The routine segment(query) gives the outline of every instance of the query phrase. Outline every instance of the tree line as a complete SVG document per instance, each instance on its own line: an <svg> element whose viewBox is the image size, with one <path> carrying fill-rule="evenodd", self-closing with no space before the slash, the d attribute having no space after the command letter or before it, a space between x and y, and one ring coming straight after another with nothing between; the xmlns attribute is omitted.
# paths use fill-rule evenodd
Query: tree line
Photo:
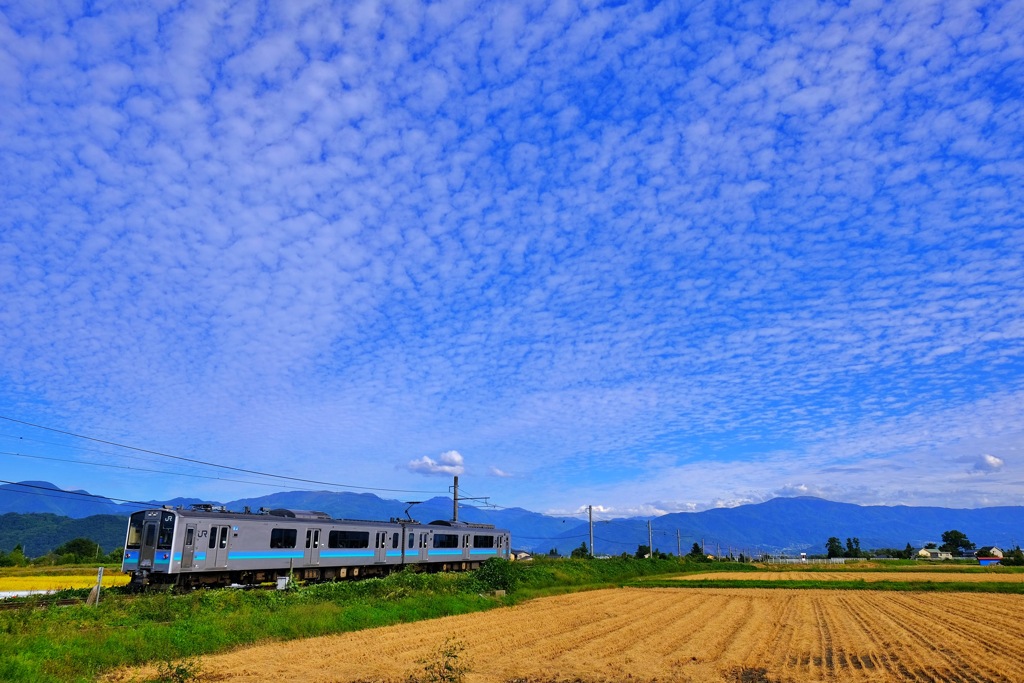
<svg viewBox="0 0 1024 683"><path fill-rule="evenodd" d="M100 545L91 539L80 537L62 544L53 550L43 555L31 558L26 555L22 546L18 544L10 552L0 551L0 567L12 567L33 565L42 566L95 563L100 564L113 564L122 562L124 549L119 547L108 553L104 553Z"/></svg>
<svg viewBox="0 0 1024 683"><path fill-rule="evenodd" d="M898 559L914 559L919 552L908 542L904 549L886 548L879 548L868 551L861 548L859 537L847 537L845 547L840 538L832 536L825 543L827 558L851 558L890 557ZM976 546L963 532L954 529L943 532L941 536L942 544L928 543L923 548L947 552L954 557L975 557ZM1024 553L1018 546L1004 554L1001 565L1024 565Z"/></svg>

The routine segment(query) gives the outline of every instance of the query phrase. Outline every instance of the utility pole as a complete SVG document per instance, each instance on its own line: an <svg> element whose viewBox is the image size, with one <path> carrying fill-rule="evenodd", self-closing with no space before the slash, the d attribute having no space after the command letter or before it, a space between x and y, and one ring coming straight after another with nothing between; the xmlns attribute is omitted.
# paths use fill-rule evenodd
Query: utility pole
<svg viewBox="0 0 1024 683"><path fill-rule="evenodd" d="M680 531L677 529L676 533L677 539L677 557L681 557L682 556L681 549Z"/></svg>
<svg viewBox="0 0 1024 683"><path fill-rule="evenodd" d="M459 498L458 491L459 478L456 474L454 477L454 485L453 508L453 522L458 522L458 502Z"/></svg>
<svg viewBox="0 0 1024 683"><path fill-rule="evenodd" d="M460 497L459 492L459 477L454 475L454 485L450 487L453 492L453 509L452 522L458 522L459 504L460 500L479 501L483 501L483 504L491 507L495 507L489 503L489 497Z"/></svg>
<svg viewBox="0 0 1024 683"><path fill-rule="evenodd" d="M592 509L592 505L588 505L589 530L590 550L590 556L594 558L594 543L593 524Z"/></svg>
<svg viewBox="0 0 1024 683"><path fill-rule="evenodd" d="M653 539L652 532L651 522L652 521L648 520L648 526L649 546L650 558L654 559Z"/></svg>

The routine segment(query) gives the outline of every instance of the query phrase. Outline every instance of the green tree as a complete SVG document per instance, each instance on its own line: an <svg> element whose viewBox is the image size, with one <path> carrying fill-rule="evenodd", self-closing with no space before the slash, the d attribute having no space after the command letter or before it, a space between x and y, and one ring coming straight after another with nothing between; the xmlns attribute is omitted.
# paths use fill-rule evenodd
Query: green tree
<svg viewBox="0 0 1024 683"><path fill-rule="evenodd" d="M830 537L826 542L827 557L830 558L842 557L844 552L842 544L838 537Z"/></svg>
<svg viewBox="0 0 1024 683"><path fill-rule="evenodd" d="M699 543L694 542L692 546L690 551L687 556L693 558L705 559L704 553Z"/></svg>
<svg viewBox="0 0 1024 683"><path fill-rule="evenodd" d="M71 556L73 562L85 562L94 559L99 559L101 552L101 548L97 543L88 538L80 537L71 540L57 547L52 553L59 556Z"/></svg>
<svg viewBox="0 0 1024 683"><path fill-rule="evenodd" d="M943 551L949 552L955 556L969 555L975 550L975 544L969 541L965 534L957 530L950 530L942 533L942 539L943 543L939 549Z"/></svg>
<svg viewBox="0 0 1024 683"><path fill-rule="evenodd" d="M1008 566L1024 566L1024 552L1018 545L1012 550L1004 553L1004 556L1000 562L1000 564Z"/></svg>
<svg viewBox="0 0 1024 683"><path fill-rule="evenodd" d="M588 549L586 542L582 542L580 546L572 551L570 557L576 559L586 559L591 557L591 553Z"/></svg>
<svg viewBox="0 0 1024 683"><path fill-rule="evenodd" d="M637 551L634 556L637 559L643 559L647 558L651 556L651 548L647 545L638 545Z"/></svg>
<svg viewBox="0 0 1024 683"><path fill-rule="evenodd" d="M912 545L908 541L902 555L903 559L911 559L915 556L915 551Z"/></svg>

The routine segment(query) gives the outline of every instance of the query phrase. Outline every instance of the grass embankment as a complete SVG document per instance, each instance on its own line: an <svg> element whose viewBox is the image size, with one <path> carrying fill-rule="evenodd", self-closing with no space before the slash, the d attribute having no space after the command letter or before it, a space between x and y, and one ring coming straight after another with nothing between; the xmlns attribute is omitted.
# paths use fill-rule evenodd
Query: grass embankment
<svg viewBox="0 0 1024 683"><path fill-rule="evenodd" d="M710 568L706 565L690 565L673 560L614 559L596 561L579 560L541 561L527 565L493 562L476 572L464 574L425 574L404 572L382 579L314 585L287 591L202 590L180 595L165 592L133 596L116 589L104 592L99 606L35 607L36 601L22 600L23 608L0 612L0 681L90 681L105 670L154 662L178 662L198 656L270 639L290 639L338 633L450 615L470 613L512 603L537 594L625 583L638 577ZM88 591L65 591L50 598L84 597ZM488 596L490 590L521 588L502 598Z"/></svg>

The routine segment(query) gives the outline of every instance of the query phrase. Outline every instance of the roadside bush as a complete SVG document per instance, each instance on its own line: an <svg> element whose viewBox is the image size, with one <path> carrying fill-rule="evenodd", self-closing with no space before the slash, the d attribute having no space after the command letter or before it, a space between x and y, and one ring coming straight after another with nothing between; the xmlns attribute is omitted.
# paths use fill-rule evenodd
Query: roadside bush
<svg viewBox="0 0 1024 683"><path fill-rule="evenodd" d="M475 577L484 590L492 591L501 590L512 592L521 581L523 573L522 566L514 562L501 558L491 558L484 562L476 572Z"/></svg>

